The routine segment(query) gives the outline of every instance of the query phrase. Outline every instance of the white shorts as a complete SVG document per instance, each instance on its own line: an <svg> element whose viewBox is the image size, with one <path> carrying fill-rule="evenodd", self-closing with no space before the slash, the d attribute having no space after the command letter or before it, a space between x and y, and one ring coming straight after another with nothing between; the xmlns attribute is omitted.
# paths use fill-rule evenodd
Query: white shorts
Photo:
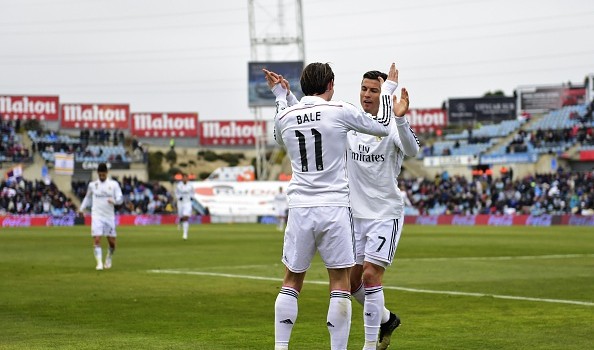
<svg viewBox="0 0 594 350"><path fill-rule="evenodd" d="M404 217L402 214L399 219L380 220L376 219L369 219L353 218L355 235L356 263L361 266L364 261L370 262L376 265L386 267L392 264L393 260L400 238L404 221Z"/></svg>
<svg viewBox="0 0 594 350"><path fill-rule="evenodd" d="M280 209L276 209L276 216L281 217L286 217L287 215L287 210L284 208L278 208Z"/></svg>
<svg viewBox="0 0 594 350"><path fill-rule="evenodd" d="M102 236L115 237L117 236L116 231L115 219L108 219L92 218L91 227L91 234L94 238L94 236Z"/></svg>
<svg viewBox="0 0 594 350"><path fill-rule="evenodd" d="M354 242L351 211L349 207L313 207L311 208L290 208L289 211L287 227L285 231L282 261L289 270L295 273L301 273L307 271L317 250L328 269L348 268L354 266Z"/></svg>
<svg viewBox="0 0 594 350"><path fill-rule="evenodd" d="M191 216L192 212L192 203L190 202L186 203L178 203L177 207L178 211L178 216L181 217L187 217Z"/></svg>

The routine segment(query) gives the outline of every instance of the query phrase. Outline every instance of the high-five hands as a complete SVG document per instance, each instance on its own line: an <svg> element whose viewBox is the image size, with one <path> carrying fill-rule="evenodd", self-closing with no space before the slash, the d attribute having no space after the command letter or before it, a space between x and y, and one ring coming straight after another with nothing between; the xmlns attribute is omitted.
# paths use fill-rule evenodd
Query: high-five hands
<svg viewBox="0 0 594 350"><path fill-rule="evenodd" d="M264 69L261 70L265 73L265 78L270 89L274 89L272 88L277 84L281 84L282 87L286 90L287 90L287 97L290 93L290 88L288 80L284 79L284 77L283 76L271 71Z"/></svg>
<svg viewBox="0 0 594 350"><path fill-rule="evenodd" d="M409 108L409 97L408 92L406 88L402 88L401 91L401 97L399 102L398 99L397 95L393 95L393 113L398 117L403 117L407 112Z"/></svg>
<svg viewBox="0 0 594 350"><path fill-rule="evenodd" d="M398 71L396 68L395 63L392 63L390 67L388 75L387 80L394 81L392 82L398 83ZM378 78L381 86L384 82L384 80L381 76Z"/></svg>

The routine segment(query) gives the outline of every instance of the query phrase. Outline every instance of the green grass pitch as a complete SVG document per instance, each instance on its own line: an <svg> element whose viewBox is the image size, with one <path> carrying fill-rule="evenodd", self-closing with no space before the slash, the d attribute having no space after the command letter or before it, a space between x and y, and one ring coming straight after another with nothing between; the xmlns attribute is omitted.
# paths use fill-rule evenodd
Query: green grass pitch
<svg viewBox="0 0 594 350"><path fill-rule="evenodd" d="M191 225L189 241L183 241L176 226L119 227L118 245L112 270L95 271L89 227L0 228L0 349L272 349L274 341L274 304L285 268L280 263L282 236L273 226L248 224ZM466 227L450 226L432 227L405 225L394 265L388 269L384 281L386 305L401 316L403 324L392 337L394 349L514 349L594 349L594 229L585 227ZM291 339L291 350L329 349L329 336L325 325L328 300L327 274L320 259L316 256L299 299L299 315ZM362 307L353 299L353 314L349 349L361 349L363 344Z"/></svg>

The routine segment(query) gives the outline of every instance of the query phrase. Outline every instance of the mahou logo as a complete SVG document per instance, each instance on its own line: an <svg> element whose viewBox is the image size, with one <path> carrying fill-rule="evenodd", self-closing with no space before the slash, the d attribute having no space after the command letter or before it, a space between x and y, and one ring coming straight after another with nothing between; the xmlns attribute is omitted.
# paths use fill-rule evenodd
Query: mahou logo
<svg viewBox="0 0 594 350"><path fill-rule="evenodd" d="M444 111L440 109L411 109L409 113L405 114L411 126L415 132L420 132L433 131L434 129L443 128L446 124L446 116Z"/></svg>
<svg viewBox="0 0 594 350"><path fill-rule="evenodd" d="M132 113L132 134L136 136L145 137L198 137L198 113Z"/></svg>
<svg viewBox="0 0 594 350"><path fill-rule="evenodd" d="M206 121L200 123L200 145L231 145L235 146L250 145L254 145L257 137L265 136L265 124L252 121Z"/></svg>
<svg viewBox="0 0 594 350"><path fill-rule="evenodd" d="M59 100L59 96L0 96L0 114L4 119L21 120L26 120L57 121L59 116L58 114Z"/></svg>
<svg viewBox="0 0 594 350"><path fill-rule="evenodd" d="M61 128L68 128L114 129L128 129L129 125L129 105L111 105L89 104L63 104L61 107L62 113Z"/></svg>

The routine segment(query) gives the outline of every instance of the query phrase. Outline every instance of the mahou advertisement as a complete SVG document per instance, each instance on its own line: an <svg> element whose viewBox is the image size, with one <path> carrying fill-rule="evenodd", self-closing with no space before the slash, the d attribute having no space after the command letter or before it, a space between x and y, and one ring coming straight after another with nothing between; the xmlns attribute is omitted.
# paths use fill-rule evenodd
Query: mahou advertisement
<svg viewBox="0 0 594 350"><path fill-rule="evenodd" d="M90 129L120 129L125 130L129 128L129 118L130 112L129 105L125 104L62 104L61 107L62 114L60 126L66 129L77 129L81 128Z"/></svg>
<svg viewBox="0 0 594 350"><path fill-rule="evenodd" d="M443 129L447 124L447 118L446 114L444 110L437 108L432 109L410 109L406 116L409 122L412 129L417 133L433 132L435 130L439 129Z"/></svg>
<svg viewBox="0 0 594 350"><path fill-rule="evenodd" d="M250 146L255 144L256 138L266 134L266 124L253 121L204 121L200 123L200 144L204 146L206 145L223 146Z"/></svg>
<svg viewBox="0 0 594 350"><path fill-rule="evenodd" d="M0 95L0 115L3 119L16 120L22 120L59 121L59 96L17 96L13 95L9 96L4 96Z"/></svg>
<svg viewBox="0 0 594 350"><path fill-rule="evenodd" d="M198 113L132 113L132 119L131 132L133 136L146 138L177 137L194 138L198 136Z"/></svg>

